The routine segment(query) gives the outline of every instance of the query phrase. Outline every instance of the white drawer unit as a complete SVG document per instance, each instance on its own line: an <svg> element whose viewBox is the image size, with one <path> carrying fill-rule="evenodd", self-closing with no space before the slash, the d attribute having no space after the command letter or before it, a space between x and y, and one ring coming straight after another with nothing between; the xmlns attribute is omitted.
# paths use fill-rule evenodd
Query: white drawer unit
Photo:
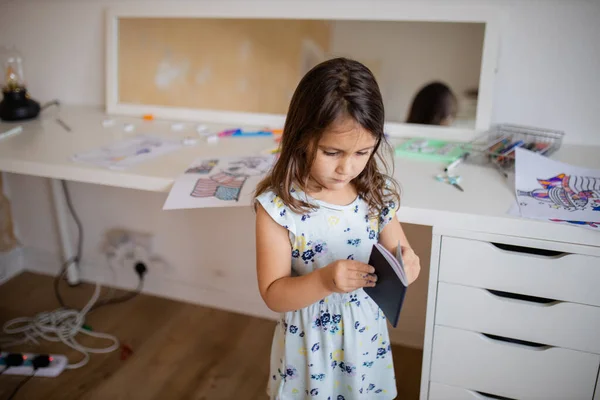
<svg viewBox="0 0 600 400"><path fill-rule="evenodd" d="M591 305L600 306L600 257L578 254L557 254L553 252L475 240L451 237L443 237L441 247L439 274L439 281L498 290ZM536 252L549 255L535 254Z"/></svg>
<svg viewBox="0 0 600 400"><path fill-rule="evenodd" d="M595 387L600 356L594 354L553 347L532 347L489 338L483 334L436 325L433 346L433 353L430 377L432 381L521 400L557 399L564 400L592 399Z"/></svg>
<svg viewBox="0 0 600 400"><path fill-rule="evenodd" d="M517 400L600 400L600 235L597 247L448 229L434 229L432 248L421 389L421 400L486 400L490 399Z"/></svg>
<svg viewBox="0 0 600 400"><path fill-rule="evenodd" d="M438 286L438 298L436 316L436 324L491 334L550 345L600 354L600 307L528 297L507 293L491 292L485 289L440 282Z"/></svg>

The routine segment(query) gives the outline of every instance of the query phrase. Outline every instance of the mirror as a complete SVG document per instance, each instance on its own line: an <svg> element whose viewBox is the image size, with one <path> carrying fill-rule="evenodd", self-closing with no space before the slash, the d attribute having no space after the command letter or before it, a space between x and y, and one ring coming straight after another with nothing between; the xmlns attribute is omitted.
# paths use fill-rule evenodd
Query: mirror
<svg viewBox="0 0 600 400"><path fill-rule="evenodd" d="M487 25L479 19L454 22L413 20L405 21L390 20L253 18L189 17L143 17L123 15L113 21L115 33L109 44L107 109L123 113L165 111L172 118L189 116L199 110L217 122L235 121L238 116L248 123L283 121L293 92L302 76L317 63L333 57L342 56L358 60L370 68L379 82L386 110L386 124L438 125L472 130L489 124L491 90L482 77L494 68L493 63L484 63Z"/></svg>

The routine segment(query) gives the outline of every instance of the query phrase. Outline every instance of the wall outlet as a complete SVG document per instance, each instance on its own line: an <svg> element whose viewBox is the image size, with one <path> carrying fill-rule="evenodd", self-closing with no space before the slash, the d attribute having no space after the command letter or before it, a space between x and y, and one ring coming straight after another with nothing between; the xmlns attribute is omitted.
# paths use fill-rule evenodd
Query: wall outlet
<svg viewBox="0 0 600 400"><path fill-rule="evenodd" d="M134 248L139 247L146 249L148 253L152 253L153 241L153 235L148 233L141 232L117 228L109 230L106 234L106 240L104 244L103 252L106 253L125 247L132 252Z"/></svg>
<svg viewBox="0 0 600 400"><path fill-rule="evenodd" d="M173 272L170 266L161 256L153 253L153 234L121 228L115 228L106 232L104 241L102 244L101 252L107 256L113 270L121 270L135 273L135 267L136 263L141 262L145 264L148 272L153 271L159 271L163 274L168 274Z"/></svg>
<svg viewBox="0 0 600 400"><path fill-rule="evenodd" d="M148 270L152 269L152 255L153 235L148 233L141 232L118 228L109 230L106 234L102 249L103 253L107 255L109 260L112 264L112 268L122 268L128 271L133 271L136 263L143 262L146 266Z"/></svg>

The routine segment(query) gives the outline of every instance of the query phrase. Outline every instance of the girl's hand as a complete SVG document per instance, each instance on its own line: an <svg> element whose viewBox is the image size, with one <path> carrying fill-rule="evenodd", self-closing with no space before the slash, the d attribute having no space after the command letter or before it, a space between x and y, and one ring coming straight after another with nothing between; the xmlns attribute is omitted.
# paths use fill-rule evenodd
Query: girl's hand
<svg viewBox="0 0 600 400"><path fill-rule="evenodd" d="M414 282L417 278L420 272L420 259L413 250L409 247L402 246L401 249L405 272L408 280L409 285Z"/></svg>
<svg viewBox="0 0 600 400"><path fill-rule="evenodd" d="M320 270L322 273L323 282L327 288L333 292L342 293L350 292L363 287L373 287L377 278L374 274L375 269L370 265L353 260L337 260Z"/></svg>

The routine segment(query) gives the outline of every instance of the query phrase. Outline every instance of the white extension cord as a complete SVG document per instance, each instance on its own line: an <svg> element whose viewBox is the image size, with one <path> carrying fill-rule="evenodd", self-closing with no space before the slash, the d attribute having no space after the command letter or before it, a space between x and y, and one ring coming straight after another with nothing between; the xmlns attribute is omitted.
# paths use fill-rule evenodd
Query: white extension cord
<svg viewBox="0 0 600 400"><path fill-rule="evenodd" d="M31 342L39 344L37 339L41 338L53 342L60 342L83 354L84 358L76 363L67 365L66 369L75 369L84 366L89 360L89 353L109 353L119 348L119 341L115 336L103 333L94 332L83 328L86 315L97 301L100 295L101 286L97 283L91 299L81 311L69 309L60 308L50 312L42 312L33 317L21 317L6 322L3 327L4 333L10 335L20 335L24 337L0 345L4 348ZM114 344L104 348L91 348L79 344L76 339L77 334L83 334L97 338L109 340Z"/></svg>

